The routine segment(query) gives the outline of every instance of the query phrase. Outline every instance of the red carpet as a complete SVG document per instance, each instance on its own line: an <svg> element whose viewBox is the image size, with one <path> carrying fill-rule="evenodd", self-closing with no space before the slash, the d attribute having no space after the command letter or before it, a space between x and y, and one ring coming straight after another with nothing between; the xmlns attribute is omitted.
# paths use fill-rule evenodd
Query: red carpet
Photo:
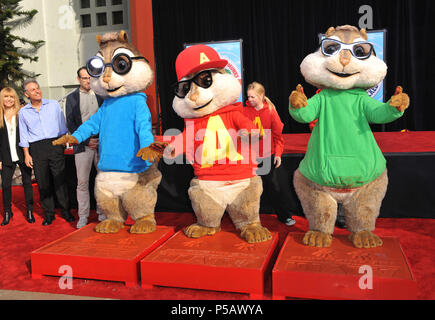
<svg viewBox="0 0 435 320"><path fill-rule="evenodd" d="M383 153L416 152L414 153L422 152L435 152L435 131L416 131L412 132L407 131L403 132L373 132L375 139ZM302 134L284 134L284 154L301 153L305 153L310 136L307 132Z"/></svg>
<svg viewBox="0 0 435 320"><path fill-rule="evenodd" d="M42 210L38 203L38 189L34 187L36 224L28 224L23 215L25 207L21 187L13 187L13 207L14 217L10 224L0 228L0 289L28 291L122 299L175 300L243 300L249 298L247 294L242 294L174 288L157 287L152 290L142 289L139 285L133 288L126 288L123 283L78 279L73 280L73 289L61 290L58 284L59 278L46 276L41 280L31 280L30 252L75 230L75 223L68 223L56 213L56 219L51 226L42 227ZM419 292L418 299L435 299L435 260L434 243L435 219L388 219L384 218L377 221L376 233L380 236L393 236L397 237L410 264L417 282ZM295 226L288 227L278 222L274 215L262 215L262 223L272 231L279 232L281 246L288 232L305 232L309 226L304 217L295 217L297 222ZM195 221L193 213L157 213L156 217L159 225L175 226L179 229ZM271 299L271 286L269 277L266 287L265 299ZM234 227L226 216L223 221L223 227L230 229ZM335 234L349 234L346 230L336 229ZM97 221L93 211L90 221Z"/></svg>
<svg viewBox="0 0 435 320"><path fill-rule="evenodd" d="M416 153L435 152L435 131L406 131L402 132L373 132L375 139L383 153L397 153L404 152L408 153L412 152ZM298 134L283 134L284 140L284 154L292 154L305 153L308 142L310 137L310 133L300 133ZM163 141L163 136L156 136L156 141Z"/></svg>

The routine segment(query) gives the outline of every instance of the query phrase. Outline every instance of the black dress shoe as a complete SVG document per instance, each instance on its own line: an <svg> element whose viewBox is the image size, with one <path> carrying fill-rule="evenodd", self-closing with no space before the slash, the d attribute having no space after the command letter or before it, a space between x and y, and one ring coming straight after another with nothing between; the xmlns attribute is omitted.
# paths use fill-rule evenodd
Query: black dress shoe
<svg viewBox="0 0 435 320"><path fill-rule="evenodd" d="M4 216L4 220L2 221L1 226L5 226L5 225L9 224L11 217L12 219L13 213L11 212L5 212Z"/></svg>
<svg viewBox="0 0 435 320"><path fill-rule="evenodd" d="M74 216L69 212L67 211L62 213L62 217L68 222L71 222L75 220Z"/></svg>
<svg viewBox="0 0 435 320"><path fill-rule="evenodd" d="M337 227L341 229L347 229L347 227L344 217L337 217L337 219L335 225Z"/></svg>
<svg viewBox="0 0 435 320"><path fill-rule="evenodd" d="M343 207L341 203L339 203L338 206L337 216L336 219L335 226L341 229L347 229L345 214Z"/></svg>
<svg viewBox="0 0 435 320"><path fill-rule="evenodd" d="M55 220L54 216L45 216L45 217L42 223L43 226L51 225L53 221L54 220Z"/></svg>
<svg viewBox="0 0 435 320"><path fill-rule="evenodd" d="M28 223L33 223L35 222L35 218L34 218L32 210L27 210L27 212L26 219Z"/></svg>

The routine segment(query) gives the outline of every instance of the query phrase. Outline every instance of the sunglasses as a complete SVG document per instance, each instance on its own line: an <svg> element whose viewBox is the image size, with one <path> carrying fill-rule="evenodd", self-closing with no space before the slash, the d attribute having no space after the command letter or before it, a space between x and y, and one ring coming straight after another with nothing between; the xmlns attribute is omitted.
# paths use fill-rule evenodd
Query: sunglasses
<svg viewBox="0 0 435 320"><path fill-rule="evenodd" d="M142 56L132 57L124 53L120 53L114 56L111 63L105 63L103 59L98 56L94 56L89 59L86 64L86 68L90 76L96 78L100 77L104 72L104 71L107 66L111 66L114 72L120 75L126 74L131 70L133 61L134 60L142 59L148 62L146 58Z"/></svg>
<svg viewBox="0 0 435 320"><path fill-rule="evenodd" d="M212 77L212 73L210 70L206 70L199 73L194 77L190 79L186 80L180 81L173 85L175 95L180 98L184 98L188 93L190 91L191 83L193 82L198 86L204 88L208 88L212 85L213 81Z"/></svg>
<svg viewBox="0 0 435 320"><path fill-rule="evenodd" d="M326 56L333 56L337 54L341 51L346 49L350 51L353 56L358 59L363 60L369 58L373 52L376 57L376 53L372 44L368 42L356 42L351 44L343 43L334 39L326 38L321 41L321 45L320 45L322 53Z"/></svg>

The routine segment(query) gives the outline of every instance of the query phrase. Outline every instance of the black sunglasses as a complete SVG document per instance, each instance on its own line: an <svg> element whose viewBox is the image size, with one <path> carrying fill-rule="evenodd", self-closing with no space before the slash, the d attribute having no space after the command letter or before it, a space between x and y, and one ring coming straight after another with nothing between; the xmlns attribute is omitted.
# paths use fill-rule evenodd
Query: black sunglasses
<svg viewBox="0 0 435 320"><path fill-rule="evenodd" d="M193 82L200 87L204 88L208 88L212 85L213 81L212 76L212 72L211 70L207 70L199 73L194 77L190 79L181 81L178 82L173 85L175 95L180 98L184 98L188 93L190 91L191 83Z"/></svg>
<svg viewBox="0 0 435 320"><path fill-rule="evenodd" d="M100 77L104 72L106 66L111 66L114 72L120 75L126 74L131 70L132 66L133 60L144 59L148 64L148 60L143 56L131 57L124 53L120 53L114 56L111 63L105 63L103 59L98 56L94 56L89 59L86 64L86 68L90 76L96 78Z"/></svg>

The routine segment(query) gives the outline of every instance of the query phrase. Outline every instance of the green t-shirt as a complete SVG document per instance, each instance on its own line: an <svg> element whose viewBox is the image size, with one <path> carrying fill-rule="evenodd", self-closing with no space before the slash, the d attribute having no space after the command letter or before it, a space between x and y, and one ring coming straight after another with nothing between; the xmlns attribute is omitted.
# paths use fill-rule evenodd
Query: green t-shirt
<svg viewBox="0 0 435 320"><path fill-rule="evenodd" d="M391 122L402 116L404 112L400 112L395 108L386 103L382 103L370 97L364 89L339 90L325 89L308 100L308 106L299 109L289 108L290 115L298 122L305 123L318 119L310 138L305 156L299 166L300 172L308 179L318 184L335 188L352 188L359 187L374 180L384 172L386 167L386 161L373 136L369 123L381 124Z"/></svg>

